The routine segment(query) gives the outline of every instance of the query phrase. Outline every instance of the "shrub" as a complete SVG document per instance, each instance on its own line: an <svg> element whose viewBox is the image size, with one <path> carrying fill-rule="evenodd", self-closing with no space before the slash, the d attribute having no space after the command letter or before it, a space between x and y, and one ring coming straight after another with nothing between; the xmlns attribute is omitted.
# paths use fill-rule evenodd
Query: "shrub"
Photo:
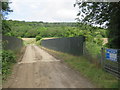
<svg viewBox="0 0 120 90"><path fill-rule="evenodd" d="M38 41L39 40L43 38L40 36L36 36L36 41Z"/></svg>
<svg viewBox="0 0 120 90"><path fill-rule="evenodd" d="M16 63L16 58L15 60L16 57L14 53L12 51L8 50L3 50L2 53L2 78L3 80L6 79L6 76L11 73L11 65L14 63Z"/></svg>

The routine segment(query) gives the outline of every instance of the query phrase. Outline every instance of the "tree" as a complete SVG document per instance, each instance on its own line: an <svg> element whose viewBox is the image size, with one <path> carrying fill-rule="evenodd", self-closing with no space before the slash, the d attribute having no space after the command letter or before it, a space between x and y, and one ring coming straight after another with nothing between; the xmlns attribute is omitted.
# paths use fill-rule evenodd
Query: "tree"
<svg viewBox="0 0 120 90"><path fill-rule="evenodd" d="M2 20L2 33L3 35L7 35L9 31L10 33L11 29L9 25L7 24L6 20Z"/></svg>
<svg viewBox="0 0 120 90"><path fill-rule="evenodd" d="M78 5L79 7L79 14L78 12L77 16L81 16L77 18L78 21L83 23L90 24L97 24L101 25L105 24L107 26L108 30L108 39L109 41L108 46L111 48L120 48L119 39L120 41L120 31L119 33L120 25L120 2L80 2L80 0L78 0L74 6Z"/></svg>
<svg viewBox="0 0 120 90"><path fill-rule="evenodd" d="M2 19L2 33L3 35L7 35L11 30L9 25L7 24L5 20L7 18L5 16L9 14L9 12L13 12L12 11L9 6L10 2L0 2L1 6L2 5L1 9Z"/></svg>
<svg viewBox="0 0 120 90"><path fill-rule="evenodd" d="M7 15L9 12L13 12L12 11L9 6L9 4L12 2L2 2L2 12L3 16Z"/></svg>

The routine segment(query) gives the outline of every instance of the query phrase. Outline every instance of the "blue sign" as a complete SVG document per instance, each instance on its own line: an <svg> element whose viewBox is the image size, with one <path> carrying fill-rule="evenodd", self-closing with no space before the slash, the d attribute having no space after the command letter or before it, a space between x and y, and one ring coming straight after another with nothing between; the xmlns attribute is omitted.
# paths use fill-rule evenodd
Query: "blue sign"
<svg viewBox="0 0 120 90"><path fill-rule="evenodd" d="M106 59L109 60L113 61L117 61L117 57L118 51L117 49L106 49Z"/></svg>

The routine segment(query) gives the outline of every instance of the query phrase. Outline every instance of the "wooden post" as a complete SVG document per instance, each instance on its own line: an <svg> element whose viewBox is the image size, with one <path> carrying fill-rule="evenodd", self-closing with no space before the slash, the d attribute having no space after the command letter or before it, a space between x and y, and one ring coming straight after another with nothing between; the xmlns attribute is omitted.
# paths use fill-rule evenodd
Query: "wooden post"
<svg viewBox="0 0 120 90"><path fill-rule="evenodd" d="M104 66L105 54L105 49L103 48L101 48L101 60L100 62L102 69Z"/></svg>

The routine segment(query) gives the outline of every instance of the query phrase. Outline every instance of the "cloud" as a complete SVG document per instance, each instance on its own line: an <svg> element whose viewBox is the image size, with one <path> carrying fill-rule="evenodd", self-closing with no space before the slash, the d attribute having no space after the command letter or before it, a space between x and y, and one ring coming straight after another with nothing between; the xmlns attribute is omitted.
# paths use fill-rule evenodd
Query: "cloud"
<svg viewBox="0 0 120 90"><path fill-rule="evenodd" d="M18 20L33 21L37 21L52 22L71 22L75 21L76 15L78 11L78 9L74 7L73 6L74 2L75 4L75 0L24 0L24 2L21 2L21 0L11 0L12 2L11 6L10 4L11 9L13 9L13 13L10 14L8 19Z"/></svg>

